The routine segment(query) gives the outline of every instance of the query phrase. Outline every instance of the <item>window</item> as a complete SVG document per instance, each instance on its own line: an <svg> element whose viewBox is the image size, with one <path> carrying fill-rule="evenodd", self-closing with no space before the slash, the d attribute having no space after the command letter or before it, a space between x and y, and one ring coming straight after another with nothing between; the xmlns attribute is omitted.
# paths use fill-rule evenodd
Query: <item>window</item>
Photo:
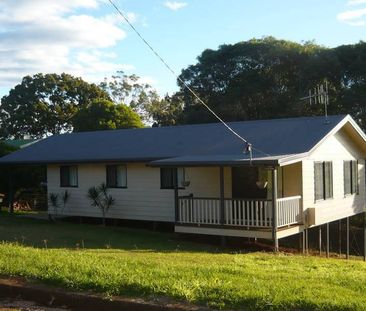
<svg viewBox="0 0 366 311"><path fill-rule="evenodd" d="M63 187L77 187L78 185L78 170L77 166L61 166L60 169L60 186Z"/></svg>
<svg viewBox="0 0 366 311"><path fill-rule="evenodd" d="M127 188L127 172L126 165L107 165L106 168L106 183L108 188Z"/></svg>
<svg viewBox="0 0 366 311"><path fill-rule="evenodd" d="M185 174L184 168L161 168L160 172L161 180L161 189L174 189L175 187L175 177L177 173L178 188L184 188Z"/></svg>
<svg viewBox="0 0 366 311"><path fill-rule="evenodd" d="M314 165L314 176L315 196L315 200L323 200L328 199L333 197L333 176L332 162L315 162Z"/></svg>
<svg viewBox="0 0 366 311"><path fill-rule="evenodd" d="M344 167L344 193L345 195L358 193L358 165L357 161L344 161L343 165Z"/></svg>

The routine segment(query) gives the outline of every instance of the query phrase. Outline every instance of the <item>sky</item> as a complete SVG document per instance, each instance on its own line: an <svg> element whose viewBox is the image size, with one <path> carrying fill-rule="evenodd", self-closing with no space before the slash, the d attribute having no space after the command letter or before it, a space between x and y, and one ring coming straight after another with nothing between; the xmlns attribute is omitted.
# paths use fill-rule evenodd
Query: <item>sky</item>
<svg viewBox="0 0 366 311"><path fill-rule="evenodd" d="M136 74L141 77L141 82L147 82L157 89L160 94L171 93L177 90L176 79L159 61L121 18L107 0L0 0L0 97L7 94L12 87L21 82L23 76L38 73L60 73L64 72L81 77L87 81L97 83L121 70L128 74ZM197 57L206 49L216 49L223 44L232 44L250 39L268 36L300 42L312 40L319 44L330 47L355 43L366 39L366 0L180 0L176 1L156 0L113 0L152 46L157 50L178 75L187 65L196 64Z"/></svg>

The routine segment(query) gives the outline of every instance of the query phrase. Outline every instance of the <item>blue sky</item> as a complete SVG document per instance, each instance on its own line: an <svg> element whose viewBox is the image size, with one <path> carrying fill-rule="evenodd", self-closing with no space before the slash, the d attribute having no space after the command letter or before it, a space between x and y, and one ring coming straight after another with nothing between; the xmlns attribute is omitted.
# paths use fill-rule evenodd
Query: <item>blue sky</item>
<svg viewBox="0 0 366 311"><path fill-rule="evenodd" d="M5 94L27 74L33 74L37 72L68 72L92 82L98 82L111 75L117 70L121 69L128 73L136 73L145 81L150 83L162 94L177 90L175 79L118 16L109 3L105 0L16 0L1 0L0 8L0 96ZM314 39L318 44L332 47L344 44L355 43L366 38L366 0L243 0L182 0L176 1L154 0L113 0L129 16L134 25L161 54L177 73L190 64L194 64L198 55L206 48L217 49L219 45L234 43L256 37L270 36L300 42Z"/></svg>

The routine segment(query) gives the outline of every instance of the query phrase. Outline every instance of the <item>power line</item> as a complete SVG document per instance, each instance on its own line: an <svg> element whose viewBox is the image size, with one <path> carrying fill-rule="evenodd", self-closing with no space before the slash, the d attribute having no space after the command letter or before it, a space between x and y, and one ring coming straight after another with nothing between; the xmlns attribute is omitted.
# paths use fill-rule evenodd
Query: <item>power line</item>
<svg viewBox="0 0 366 311"><path fill-rule="evenodd" d="M109 2L114 8L118 13L126 22L143 42L173 75L176 79L180 81L185 88L214 116L218 120L234 135L246 144L245 150L250 154L250 158L252 159L252 149L264 154L270 157L270 155L260 150L253 147L251 143L250 143L233 129L220 117L207 105L189 85L181 78L176 73L164 59L160 55L150 44L134 26L127 17L117 6L112 0L108 0Z"/></svg>

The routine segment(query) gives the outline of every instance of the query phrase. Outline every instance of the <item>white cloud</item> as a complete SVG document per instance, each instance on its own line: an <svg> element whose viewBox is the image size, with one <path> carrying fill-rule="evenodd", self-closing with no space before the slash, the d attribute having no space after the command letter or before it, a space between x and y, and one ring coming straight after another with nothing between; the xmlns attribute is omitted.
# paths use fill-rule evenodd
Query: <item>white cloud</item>
<svg viewBox="0 0 366 311"><path fill-rule="evenodd" d="M117 13L113 13L113 14L106 15L101 19L103 20L110 23L124 23L125 25L126 21ZM135 13L131 12L128 12L124 14L131 23L135 23L137 20L137 16Z"/></svg>
<svg viewBox="0 0 366 311"><path fill-rule="evenodd" d="M11 87L18 83L23 76L41 72L45 73L54 72L58 73L65 72L79 76L92 81L98 82L118 70L127 70L132 69L131 65L116 62L116 56L110 49L126 37L125 31L120 28L120 20L114 14L97 17L92 11L98 8L104 0L75 0L71 1L49 0L0 0L0 87ZM128 13L129 18L135 22L136 16L132 13Z"/></svg>
<svg viewBox="0 0 366 311"><path fill-rule="evenodd" d="M171 10L176 11L187 6L187 3L185 2L170 1L166 1L164 4L165 6Z"/></svg>
<svg viewBox="0 0 366 311"><path fill-rule="evenodd" d="M341 21L348 21L358 19L366 15L366 8L362 8L364 9L352 10L343 12L339 14L338 15L338 19Z"/></svg>
<svg viewBox="0 0 366 311"><path fill-rule="evenodd" d="M341 22L345 23L352 26L364 26L366 23L366 19L365 21L366 15L366 8L362 8L360 9L350 10L342 12L337 15L337 19Z"/></svg>
<svg viewBox="0 0 366 311"><path fill-rule="evenodd" d="M354 21L350 21L346 22L349 24L347 25L354 26L364 26L366 25L366 21L362 20L358 20L360 21L356 21L352 22Z"/></svg>
<svg viewBox="0 0 366 311"><path fill-rule="evenodd" d="M347 5L351 6L355 5L366 4L366 0L349 0L347 4Z"/></svg>

